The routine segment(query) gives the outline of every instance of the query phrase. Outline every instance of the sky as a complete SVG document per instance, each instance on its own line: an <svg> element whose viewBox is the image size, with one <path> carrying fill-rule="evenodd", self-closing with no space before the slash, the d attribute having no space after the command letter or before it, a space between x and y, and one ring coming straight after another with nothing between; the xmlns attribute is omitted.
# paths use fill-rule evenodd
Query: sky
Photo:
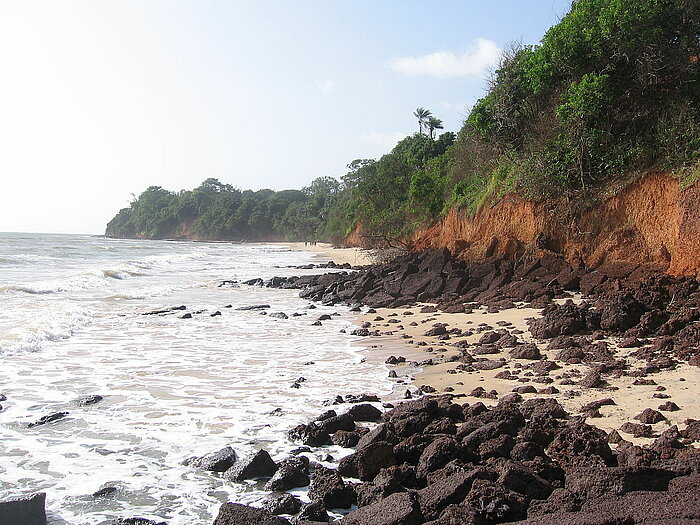
<svg viewBox="0 0 700 525"><path fill-rule="evenodd" d="M0 231L102 234L109 219L151 184L175 191L194 188L210 176L244 190L301 188L320 176L342 177L352 159L378 157L390 151L398 140L418 130L413 111L422 106L444 121L445 131L458 131L474 102L484 95L489 73L497 66L500 51L513 43L534 44L568 11L569 0L247 0L84 0L0 0Z"/></svg>

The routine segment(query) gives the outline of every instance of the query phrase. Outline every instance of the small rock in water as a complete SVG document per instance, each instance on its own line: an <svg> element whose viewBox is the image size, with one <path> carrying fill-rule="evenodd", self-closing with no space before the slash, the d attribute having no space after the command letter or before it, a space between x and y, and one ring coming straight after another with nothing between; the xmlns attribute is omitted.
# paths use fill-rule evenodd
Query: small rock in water
<svg viewBox="0 0 700 525"><path fill-rule="evenodd" d="M61 419L65 417L70 413L66 412L58 412L45 416L43 416L33 423L30 423L26 426L29 428L42 425Z"/></svg>
<svg viewBox="0 0 700 525"><path fill-rule="evenodd" d="M1 393L0 394L0 402L4 401L8 400L7 399L6 395L5 395Z"/></svg>
<svg viewBox="0 0 700 525"><path fill-rule="evenodd" d="M222 315L220 311L216 311L210 315L211 317L220 316Z"/></svg>
<svg viewBox="0 0 700 525"><path fill-rule="evenodd" d="M182 319L188 319L192 318L192 314L191 313L187 313L180 317Z"/></svg>
<svg viewBox="0 0 700 525"><path fill-rule="evenodd" d="M77 406L86 406L95 404L103 400L103 396L99 395L90 395L79 398L77 401Z"/></svg>
<svg viewBox="0 0 700 525"><path fill-rule="evenodd" d="M269 314L269 317L281 319L288 319L288 315L286 313L282 312L275 312Z"/></svg>
<svg viewBox="0 0 700 525"><path fill-rule="evenodd" d="M237 311L241 311L260 310L270 308L271 306L267 304L258 304L260 305L256 305L244 306L236 308Z"/></svg>
<svg viewBox="0 0 700 525"><path fill-rule="evenodd" d="M112 494L118 490L118 488L113 486L108 486L98 490L91 495L94 497L103 497Z"/></svg>

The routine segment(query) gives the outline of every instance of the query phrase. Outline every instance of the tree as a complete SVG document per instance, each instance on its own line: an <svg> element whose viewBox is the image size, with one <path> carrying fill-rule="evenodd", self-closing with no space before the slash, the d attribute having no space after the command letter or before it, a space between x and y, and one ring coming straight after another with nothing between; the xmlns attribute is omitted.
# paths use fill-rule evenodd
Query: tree
<svg viewBox="0 0 700 525"><path fill-rule="evenodd" d="M423 130L426 125L428 120L432 115L430 111L422 107L418 107L414 113L414 116L418 119L419 125L419 133L423 133Z"/></svg>
<svg viewBox="0 0 700 525"><path fill-rule="evenodd" d="M434 140L435 130L440 129L444 129L444 127L441 119L439 119L433 116L430 116L427 121L426 125L429 131L429 137Z"/></svg>

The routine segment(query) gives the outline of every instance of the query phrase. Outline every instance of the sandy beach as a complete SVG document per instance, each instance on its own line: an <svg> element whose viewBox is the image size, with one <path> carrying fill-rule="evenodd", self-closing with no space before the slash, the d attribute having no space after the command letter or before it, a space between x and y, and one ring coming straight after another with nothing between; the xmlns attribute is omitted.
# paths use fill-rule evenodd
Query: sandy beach
<svg viewBox="0 0 700 525"><path fill-rule="evenodd" d="M700 419L700 407L696 397L700 382L700 368L683 363L674 368L660 371L643 378L630 374L608 379L601 387L591 388L577 384L591 369L585 364L566 364L554 358L558 350L546 350L547 343L534 339L528 330L528 319L540 316L541 310L521 307L488 314L485 308L475 309L472 313L421 313L421 307L391 309L382 308L358 318L358 324L381 330L382 335L365 340L363 344L369 344L368 358L371 362L384 363L391 356L404 357L407 362L387 366L396 371L398 381L410 383L414 392L419 388L437 393L449 393L461 399L460 403L482 402L488 406L496 405L501 398L517 390L524 399L539 397L553 397L571 414L583 414L581 409L584 405L608 398L615 403L600 406L594 417L588 417L587 422L608 432L617 430L625 440L639 445L651 443L655 437L673 425L682 425L686 419ZM501 329L517 337L519 341L536 345L541 353L540 359L518 359L509 355L510 348L504 348L492 354L473 356L491 361L503 361L503 365L491 370L471 370L458 359L461 353L453 344L476 346L484 335ZM678 410L662 412L666 419L652 425L653 437L637 437L619 430L626 422L639 423L634 417L648 408L656 410L666 402L676 403ZM448 339L425 335L436 323L445 324L448 331L457 328L470 335L452 336ZM628 360L631 370L639 370L645 363L628 355L637 348L625 349L618 348L616 357ZM555 361L557 368L546 375L537 374L537 363ZM614 348L620 340L608 339L608 343ZM485 391L478 397L472 395L477 388ZM549 393L552 386L559 392ZM397 387L397 393L405 391ZM434 364L424 362L431 359Z"/></svg>
<svg viewBox="0 0 700 525"><path fill-rule="evenodd" d="M358 248L338 248L329 243L323 243L309 244L302 242L279 242L277 243L263 243L272 245L289 247L291 250L312 252L331 259L337 264L350 264L354 266L360 266L372 264L374 262L373 257L370 251Z"/></svg>

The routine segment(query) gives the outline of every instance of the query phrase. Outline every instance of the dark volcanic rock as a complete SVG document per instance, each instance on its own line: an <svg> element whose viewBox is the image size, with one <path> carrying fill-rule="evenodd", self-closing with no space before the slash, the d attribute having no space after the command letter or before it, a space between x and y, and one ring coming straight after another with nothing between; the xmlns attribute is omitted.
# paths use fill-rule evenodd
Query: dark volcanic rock
<svg viewBox="0 0 700 525"><path fill-rule="evenodd" d="M45 505L46 493L38 493L29 497L25 497L0 501L0 525L46 525Z"/></svg>
<svg viewBox="0 0 700 525"><path fill-rule="evenodd" d="M220 507L218 515L213 525L290 525L289 521L283 518L278 517L271 513L265 510L234 503L225 503Z"/></svg>
<svg viewBox="0 0 700 525"><path fill-rule="evenodd" d="M344 448L348 448L356 446L363 435L367 433L369 430L365 427L358 427L355 431L347 432L349 431L340 430L334 433L331 439L333 443Z"/></svg>
<svg viewBox="0 0 700 525"><path fill-rule="evenodd" d="M586 328L586 323L585 310L580 308L571 301L567 301L564 305L553 304L544 309L544 317L533 320L530 324L530 331L535 338L542 339L551 338L562 335L573 335L578 333Z"/></svg>
<svg viewBox="0 0 700 525"><path fill-rule="evenodd" d="M368 444L354 453L347 456L341 460L338 466L338 471L344 476L358 478L363 481L370 481L377 475L381 468L392 466L396 463L392 445L389 442L379 441Z"/></svg>
<svg viewBox="0 0 700 525"><path fill-rule="evenodd" d="M36 421L27 425L28 428L39 426L52 422L65 418L68 414L68 412L59 412L44 416L43 416Z"/></svg>
<svg viewBox="0 0 700 525"><path fill-rule="evenodd" d="M615 295L613 299L605 303L601 310L600 326L603 330L619 332L633 327L638 324L642 315L645 311L644 306L635 299L631 294Z"/></svg>
<svg viewBox="0 0 700 525"><path fill-rule="evenodd" d="M637 420L644 424L654 424L666 420L665 416L659 412L650 408L647 408L633 418Z"/></svg>
<svg viewBox="0 0 700 525"><path fill-rule="evenodd" d="M312 501L320 501L327 509L344 508L350 508L354 500L354 494L351 488L346 486L340 474L336 471L322 467L316 470L307 494Z"/></svg>
<svg viewBox="0 0 700 525"><path fill-rule="evenodd" d="M87 406L95 404L103 400L103 396L97 395L90 395L79 398L75 403L79 406Z"/></svg>
<svg viewBox="0 0 700 525"><path fill-rule="evenodd" d="M457 457L460 451L460 443L453 437L444 436L436 439L425 448L418 461L416 474L420 478L426 477L427 474L442 467Z"/></svg>
<svg viewBox="0 0 700 525"><path fill-rule="evenodd" d="M329 517L322 502L318 501L311 501L313 502L303 504L295 523L300 524L305 521L312 522L329 522Z"/></svg>
<svg viewBox="0 0 700 525"><path fill-rule="evenodd" d="M239 460L222 475L227 479L239 482L248 479L252 479L264 477L270 477L274 475L277 470L277 466L270 456L268 452L264 450L260 450Z"/></svg>
<svg viewBox="0 0 700 525"><path fill-rule="evenodd" d="M382 412L371 404L365 404L357 404L352 406L347 412L355 421L366 422L372 422L381 420L382 416Z"/></svg>
<svg viewBox="0 0 700 525"><path fill-rule="evenodd" d="M566 489L586 499L610 495L621 495L634 491L663 491L668 489L669 482L680 475L680 472L655 468L635 467L621 467L599 468L576 468L568 470L566 480Z"/></svg>
<svg viewBox="0 0 700 525"><path fill-rule="evenodd" d="M274 491L283 491L299 487L303 487L309 485L310 481L308 474L308 459L302 456L290 458L283 461L278 465L278 469L265 486L265 490Z"/></svg>
<svg viewBox="0 0 700 525"><path fill-rule="evenodd" d="M350 513L340 520L340 525L419 525L425 522L419 506L414 495L407 493L395 493L377 503L363 507Z"/></svg>
<svg viewBox="0 0 700 525"><path fill-rule="evenodd" d="M510 356L517 359L537 360L541 358L540 352L538 348L535 344L531 343L526 344L518 345L509 352Z"/></svg>
<svg viewBox="0 0 700 525"><path fill-rule="evenodd" d="M283 492L277 492L268 495L263 501L262 504L263 508L274 515L283 514L296 514L300 510L302 503L298 498L290 494Z"/></svg>
<svg viewBox="0 0 700 525"><path fill-rule="evenodd" d="M495 480L497 476L494 472L482 467L479 467L468 471L458 472L441 481L433 483L418 491L417 495L421 510L426 519L435 519L439 516L443 509L452 504L457 504L462 502L470 491L474 481L478 479L487 480Z"/></svg>
<svg viewBox="0 0 700 525"><path fill-rule="evenodd" d="M614 462L613 455L607 441L607 435L604 431L586 424L578 420L573 420L558 433L547 450L548 454L564 466L572 464L577 465L587 464L600 462L611 466Z"/></svg>
<svg viewBox="0 0 700 525"><path fill-rule="evenodd" d="M609 495L580 503L574 511L560 510L540 517L532 517L525 521L519 522L515 525L686 525L697 524L700 520L700 493L697 489L662 492L634 491L621 496Z"/></svg>
<svg viewBox="0 0 700 525"><path fill-rule="evenodd" d="M552 484L538 476L533 470L520 463L512 461L508 461L501 467L501 471L497 481L505 487L533 499L545 499L549 497L553 490Z"/></svg>
<svg viewBox="0 0 700 525"><path fill-rule="evenodd" d="M224 472L233 466L237 458L235 451L229 446L227 446L219 450L197 458L193 458L185 462L186 464L195 468L217 472Z"/></svg>
<svg viewBox="0 0 700 525"><path fill-rule="evenodd" d="M289 438L293 441L297 441L309 446L316 447L332 443L331 442L330 434L321 427L319 423L314 422L307 424L301 424L291 429L288 433Z"/></svg>
<svg viewBox="0 0 700 525"><path fill-rule="evenodd" d="M479 512L485 517L496 522L507 522L525 518L527 505L527 500L525 496L510 490L498 483L478 479L474 483L465 503Z"/></svg>

